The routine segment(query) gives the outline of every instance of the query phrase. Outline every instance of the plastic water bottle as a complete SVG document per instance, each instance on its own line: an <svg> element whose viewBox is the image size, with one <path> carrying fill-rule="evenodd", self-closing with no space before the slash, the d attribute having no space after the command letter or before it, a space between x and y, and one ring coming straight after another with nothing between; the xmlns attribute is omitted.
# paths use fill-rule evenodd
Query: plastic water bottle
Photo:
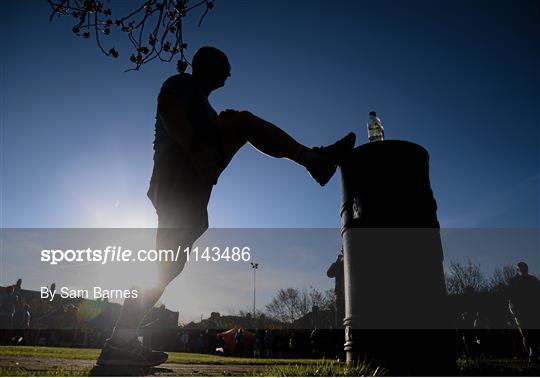
<svg viewBox="0 0 540 378"><path fill-rule="evenodd" d="M380 118L378 118L375 111L371 111L369 114L369 119L367 124L368 136L369 142L384 141L384 129L381 122Z"/></svg>

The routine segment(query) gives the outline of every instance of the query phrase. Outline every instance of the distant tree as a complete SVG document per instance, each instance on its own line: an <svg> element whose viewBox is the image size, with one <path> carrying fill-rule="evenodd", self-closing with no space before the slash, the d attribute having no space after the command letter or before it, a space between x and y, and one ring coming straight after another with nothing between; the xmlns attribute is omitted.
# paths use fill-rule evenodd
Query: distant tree
<svg viewBox="0 0 540 378"><path fill-rule="evenodd" d="M336 293L334 289L330 289L326 291L325 292L325 297L328 303L327 304L328 307L326 308L333 309L334 309L336 302L337 298Z"/></svg>
<svg viewBox="0 0 540 378"><path fill-rule="evenodd" d="M300 317L300 313L302 312L299 290L294 288L289 288L285 289L280 289L277 294L270 303L265 306L270 316L285 322L290 323L294 320Z"/></svg>
<svg viewBox="0 0 540 378"><path fill-rule="evenodd" d="M332 309L334 305L335 301L335 297L334 290L329 290L322 292L317 289L311 286L307 293L309 299L310 309L316 306L321 310L325 310Z"/></svg>
<svg viewBox="0 0 540 378"><path fill-rule="evenodd" d="M132 46L132 53L129 58L134 67L128 70L139 70L141 66L155 59L165 62L170 62L175 56L179 55L177 66L178 72L184 72L190 63L184 54L187 47L182 34L183 19L193 10L199 8L204 9L199 20L199 27L207 14L214 6L214 0L201 0L197 1L183 0L132 0L128 3L134 6L123 15L117 15L110 6L110 2L102 0L47 0L52 10L49 20L51 21L56 17L68 16L75 19L75 23L72 29L73 33L84 38L95 37L98 48L107 56L118 58L121 53L114 47L103 47L103 38L112 35L114 29L118 30L127 37Z"/></svg>
<svg viewBox="0 0 540 378"><path fill-rule="evenodd" d="M516 274L516 268L512 265L506 265L502 267L498 267L494 270L493 274L489 279L488 284L489 290L494 291L500 291L507 287L510 281Z"/></svg>
<svg viewBox="0 0 540 378"><path fill-rule="evenodd" d="M308 289L302 289L294 288L280 289L270 303L266 305L266 310L269 316L284 323L291 323L309 313L312 309L315 306L322 310L331 308L333 304L333 300L332 291L322 292L315 288L311 287Z"/></svg>
<svg viewBox="0 0 540 378"><path fill-rule="evenodd" d="M447 289L450 294L461 294L471 292L478 292L485 291L488 287L488 283L478 264L474 264L470 259L467 264L461 264L460 262L450 261L449 271L446 275L446 281Z"/></svg>

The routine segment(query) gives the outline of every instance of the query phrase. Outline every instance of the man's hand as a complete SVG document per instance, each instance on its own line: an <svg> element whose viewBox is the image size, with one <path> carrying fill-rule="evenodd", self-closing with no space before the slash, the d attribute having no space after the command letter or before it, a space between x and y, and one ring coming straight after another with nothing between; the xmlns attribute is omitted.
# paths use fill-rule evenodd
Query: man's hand
<svg viewBox="0 0 540 378"><path fill-rule="evenodd" d="M200 178L202 180L206 183L214 185L216 184L221 170L218 164L219 159L219 155L215 149L208 147L204 147L193 154L191 159L196 172Z"/></svg>

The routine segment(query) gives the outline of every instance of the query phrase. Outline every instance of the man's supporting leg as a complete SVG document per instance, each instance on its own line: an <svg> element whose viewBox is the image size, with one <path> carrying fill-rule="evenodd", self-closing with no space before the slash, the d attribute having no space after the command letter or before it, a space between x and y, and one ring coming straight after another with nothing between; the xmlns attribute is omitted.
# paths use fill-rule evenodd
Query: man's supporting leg
<svg viewBox="0 0 540 378"><path fill-rule="evenodd" d="M139 289L140 296L136 299L132 298L126 299L120 316L113 330L112 338L115 342L122 343L127 343L137 336L137 330L144 318L159 299L170 282L180 274L184 268L186 261L186 256L183 254L179 254L179 261L164 261L159 264L160 269L159 274L158 281L155 286L149 288ZM195 234L191 230L168 228L158 228L157 233L156 242L157 250L171 250L176 251L179 245L184 246L191 246L195 240L193 236Z"/></svg>
<svg viewBox="0 0 540 378"><path fill-rule="evenodd" d="M161 269L158 282L154 287L141 290L138 298L126 299L120 316L113 331L113 335L106 342L97 361L97 365L110 366L118 365L127 366L143 366L147 367L161 364L167 360L168 355L163 352L153 351L149 348L142 346L137 339L137 329L147 313L159 299L167 286L183 269L186 261L186 255L181 255L179 261L171 261L159 263ZM159 228L157 235L157 249L176 249L178 245L191 245L196 238L193 233L188 237L189 233L177 229Z"/></svg>

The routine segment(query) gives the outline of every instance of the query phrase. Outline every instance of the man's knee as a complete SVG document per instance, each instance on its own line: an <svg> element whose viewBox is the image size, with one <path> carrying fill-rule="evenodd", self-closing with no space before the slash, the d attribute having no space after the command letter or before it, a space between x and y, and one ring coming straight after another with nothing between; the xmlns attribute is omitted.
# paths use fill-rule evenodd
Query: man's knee
<svg viewBox="0 0 540 378"><path fill-rule="evenodd" d="M251 112L244 110L240 111L229 109L221 112L218 119L224 124L231 125L245 125L251 123L251 122L255 116Z"/></svg>
<svg viewBox="0 0 540 378"><path fill-rule="evenodd" d="M243 110L238 112L241 118L245 120L249 120L253 119L254 116L255 118L254 114L249 111Z"/></svg>
<svg viewBox="0 0 540 378"><path fill-rule="evenodd" d="M230 150L228 151L230 155L234 155L250 138L252 133L253 115L249 112L245 111L226 111L230 113L222 116L223 112L220 115L218 121L218 125L221 129L224 140L224 142Z"/></svg>

